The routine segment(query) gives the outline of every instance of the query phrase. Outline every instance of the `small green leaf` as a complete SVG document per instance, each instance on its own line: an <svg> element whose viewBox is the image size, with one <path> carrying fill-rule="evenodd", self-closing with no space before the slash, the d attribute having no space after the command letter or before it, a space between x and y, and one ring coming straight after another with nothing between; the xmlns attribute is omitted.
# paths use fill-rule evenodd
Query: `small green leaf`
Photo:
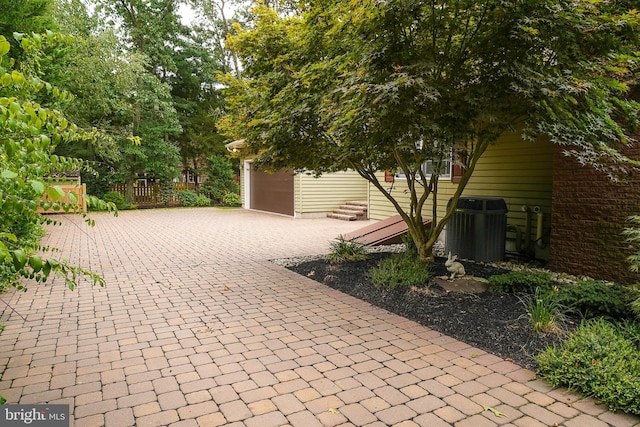
<svg viewBox="0 0 640 427"><path fill-rule="evenodd" d="M18 249L12 252L12 260L15 268L18 270L22 269L26 264L28 260L26 256L23 251Z"/></svg>
<svg viewBox="0 0 640 427"><path fill-rule="evenodd" d="M47 188L47 194L50 199L54 202L59 200L65 196L65 193L60 186L53 186Z"/></svg>
<svg viewBox="0 0 640 427"><path fill-rule="evenodd" d="M0 56L4 56L5 55L9 52L10 48L10 44L6 39L4 36L0 36Z"/></svg>
<svg viewBox="0 0 640 427"><path fill-rule="evenodd" d="M43 281L46 281L47 277L49 276L51 269L52 268L49 262L49 260L46 260L48 261L44 263L42 267L42 273L44 277Z"/></svg>
<svg viewBox="0 0 640 427"><path fill-rule="evenodd" d="M13 242L17 242L17 237L15 234L4 232L0 232L0 238L8 240Z"/></svg>
<svg viewBox="0 0 640 427"><path fill-rule="evenodd" d="M19 103L14 101L9 104L9 111L14 114L15 114L21 110L21 107Z"/></svg>
<svg viewBox="0 0 640 427"><path fill-rule="evenodd" d="M38 256L31 256L29 259L29 264L31 268L32 268L34 272L39 272L42 268L43 264L42 259Z"/></svg>
<svg viewBox="0 0 640 427"><path fill-rule="evenodd" d="M34 191L39 194L43 194L45 190L45 186L43 182L35 180L33 180L29 182Z"/></svg>
<svg viewBox="0 0 640 427"><path fill-rule="evenodd" d="M78 203L78 199L76 194L72 192L68 192L67 195L71 204L75 205Z"/></svg>
<svg viewBox="0 0 640 427"><path fill-rule="evenodd" d="M13 179L19 176L18 175L18 174L14 172L7 169L3 169L1 173L0 172L0 177L6 179Z"/></svg>

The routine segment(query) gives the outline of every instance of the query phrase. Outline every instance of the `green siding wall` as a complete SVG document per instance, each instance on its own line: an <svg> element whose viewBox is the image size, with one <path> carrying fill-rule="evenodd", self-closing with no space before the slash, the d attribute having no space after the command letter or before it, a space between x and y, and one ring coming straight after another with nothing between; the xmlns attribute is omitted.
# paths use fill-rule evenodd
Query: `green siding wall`
<svg viewBox="0 0 640 427"><path fill-rule="evenodd" d="M300 174L295 177L294 181L295 203L295 214L303 216L315 214L322 215L327 213L338 207L345 202L351 200L367 200L368 196L368 183L354 171L340 172L325 174L317 178L312 175Z"/></svg>
<svg viewBox="0 0 640 427"><path fill-rule="evenodd" d="M522 206L534 207L539 206L544 215L543 227L545 240L548 244L550 225L553 161L553 145L547 141L524 142L515 134L509 134L501 138L487 150L478 164L472 178L464 191L462 196L488 196L505 198L508 209L508 225L517 226L524 232L526 215ZM378 190L371 186L369 209L371 219L381 220L397 214L394 208ZM443 215L446 204L455 191L456 186L447 179L442 179L439 186L438 208L439 216ZM404 206L408 206L408 198L402 194L404 182L398 179L394 184L396 197L403 201ZM531 239L535 241L536 215L531 213ZM537 248L537 257L547 258L547 248ZM429 217L433 205L429 204L423 213L425 217ZM514 239L515 233L509 233L507 237ZM385 183L388 189L392 183ZM381 173L379 179L384 180Z"/></svg>

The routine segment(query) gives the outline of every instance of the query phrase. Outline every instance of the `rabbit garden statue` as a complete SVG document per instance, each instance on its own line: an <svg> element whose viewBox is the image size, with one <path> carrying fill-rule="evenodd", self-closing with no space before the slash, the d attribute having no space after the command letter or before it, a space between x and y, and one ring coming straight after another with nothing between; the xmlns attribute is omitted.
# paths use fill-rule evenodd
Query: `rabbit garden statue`
<svg viewBox="0 0 640 427"><path fill-rule="evenodd" d="M452 255L449 251L447 260L445 263L446 268L451 274L450 279L453 280L456 276L461 277L465 275L465 269L463 265L458 261L456 261L458 255Z"/></svg>

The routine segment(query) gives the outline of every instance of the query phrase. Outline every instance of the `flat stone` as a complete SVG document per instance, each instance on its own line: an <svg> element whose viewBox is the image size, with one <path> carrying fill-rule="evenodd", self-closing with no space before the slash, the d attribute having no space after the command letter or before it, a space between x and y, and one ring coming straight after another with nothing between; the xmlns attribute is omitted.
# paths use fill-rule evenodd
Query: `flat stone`
<svg viewBox="0 0 640 427"><path fill-rule="evenodd" d="M432 281L447 291L463 293L473 293L475 294L485 292L489 287L489 283L484 280L472 277L466 277L456 278L452 280L448 278L436 277Z"/></svg>

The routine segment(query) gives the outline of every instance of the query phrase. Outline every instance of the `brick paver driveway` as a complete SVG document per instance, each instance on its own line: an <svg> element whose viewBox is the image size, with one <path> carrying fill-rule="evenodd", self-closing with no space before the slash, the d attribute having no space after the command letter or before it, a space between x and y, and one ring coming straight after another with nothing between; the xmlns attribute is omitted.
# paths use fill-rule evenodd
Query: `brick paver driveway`
<svg viewBox="0 0 640 427"><path fill-rule="evenodd" d="M11 292L2 296L17 312L5 308L0 319L7 327L0 335L0 393L11 403L69 403L74 426L301 426L486 426L511 424L521 426L628 426L639 422L637 418L607 412L603 407L560 390L553 391L517 366L329 288L273 264L269 259L327 252L329 240L363 225L326 219L300 220L254 212L203 208L122 212L119 218L97 213L95 229L86 228L79 217L61 217L65 226L53 228L45 243L62 249L61 257L102 274L108 283L104 289L84 285L71 293L60 281L44 286L32 285L27 293ZM492 407L505 415L500 418L486 408Z"/></svg>

